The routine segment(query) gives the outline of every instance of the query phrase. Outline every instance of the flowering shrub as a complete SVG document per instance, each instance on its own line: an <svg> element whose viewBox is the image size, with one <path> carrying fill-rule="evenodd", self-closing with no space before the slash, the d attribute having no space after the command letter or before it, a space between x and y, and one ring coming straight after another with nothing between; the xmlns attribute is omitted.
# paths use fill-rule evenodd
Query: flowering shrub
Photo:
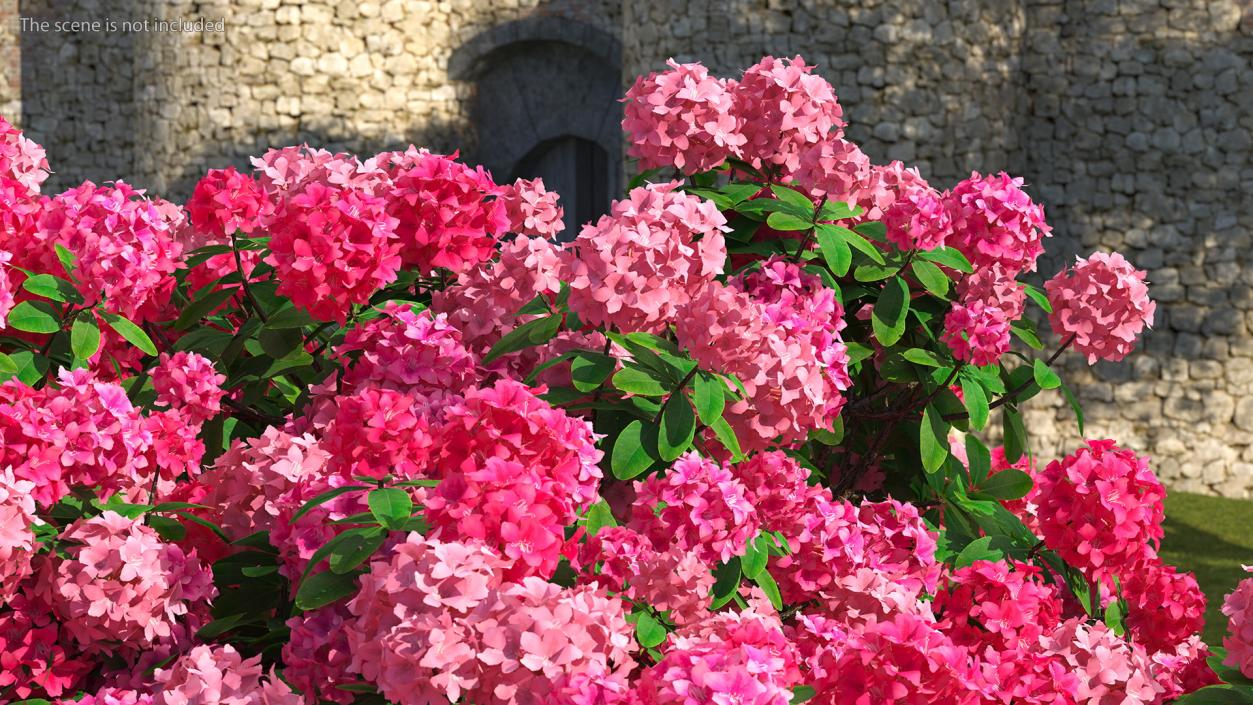
<svg viewBox="0 0 1253 705"><path fill-rule="evenodd" d="M1194 579L1160 560L1164 492L1147 459L1102 438L1052 462L1033 456L1021 409L1040 392L1065 388L1053 365L1072 346L1091 361L1126 357L1155 313L1143 274L1117 252L1084 257L1039 288L1028 283L1051 229L1020 178L976 174L944 191L901 162L878 166L843 136L844 116L831 85L802 60L767 57L734 80L676 61L628 90L623 127L643 169L626 196L564 246L549 240L563 228L561 202L537 180L498 185L485 170L416 147L362 159L303 146L272 150L253 161L256 171L210 170L181 207L119 182L40 195L48 167L41 148L0 120L0 703L118 705L438 705L754 705L912 703L1083 705L1253 702L1253 577L1225 600L1231 635L1213 652L1199 638L1205 600ZM1046 356L1035 322L1048 320L1061 344Z"/></svg>

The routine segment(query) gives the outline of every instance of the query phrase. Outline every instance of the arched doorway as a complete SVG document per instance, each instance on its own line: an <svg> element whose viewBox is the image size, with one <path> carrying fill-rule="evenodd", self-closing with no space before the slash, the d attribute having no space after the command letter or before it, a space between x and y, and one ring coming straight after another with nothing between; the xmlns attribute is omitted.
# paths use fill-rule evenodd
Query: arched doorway
<svg viewBox="0 0 1253 705"><path fill-rule="evenodd" d="M558 192L566 212L564 239L575 237L582 225L607 212L611 198L621 192L621 167L620 44L615 36L595 26L565 18L551 16L525 19L492 28L465 43L450 59L449 74L453 79L470 82L475 86L470 108L477 144L467 157L487 167L498 180L542 177L547 189Z"/></svg>
<svg viewBox="0 0 1253 705"><path fill-rule="evenodd" d="M563 204L565 228L561 240L569 240L576 236L584 223L591 222L608 211L611 198L610 185L614 179L611 171L614 167L605 150L595 142L578 137L568 135L542 142L520 160L510 178L542 178L547 190L559 192Z"/></svg>

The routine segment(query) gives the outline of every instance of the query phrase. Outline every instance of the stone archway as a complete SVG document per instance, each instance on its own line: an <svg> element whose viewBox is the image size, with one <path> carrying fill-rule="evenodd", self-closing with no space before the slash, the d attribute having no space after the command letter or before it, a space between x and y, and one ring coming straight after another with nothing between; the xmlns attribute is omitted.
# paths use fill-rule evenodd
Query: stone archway
<svg viewBox="0 0 1253 705"><path fill-rule="evenodd" d="M487 167L498 179L543 177L547 186L560 192L567 215L566 237L573 237L581 224L607 211L610 197L621 191L621 47L616 37L591 25L559 17L539 17L500 25L479 35L454 52L449 65L450 78L474 84L470 113L476 135L476 146L469 158Z"/></svg>

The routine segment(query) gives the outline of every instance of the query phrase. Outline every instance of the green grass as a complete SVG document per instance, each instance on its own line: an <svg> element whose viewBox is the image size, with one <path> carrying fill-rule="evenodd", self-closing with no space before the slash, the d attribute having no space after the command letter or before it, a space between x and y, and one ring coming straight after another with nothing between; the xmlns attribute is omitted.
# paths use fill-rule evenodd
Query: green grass
<svg viewBox="0 0 1253 705"><path fill-rule="evenodd" d="M1166 501L1165 537L1162 544L1162 555L1167 562L1194 573L1208 599L1204 637L1211 646L1219 646L1226 629L1226 618L1219 612L1223 598L1248 574L1242 570L1241 564L1253 564L1253 501L1210 497L1170 491Z"/></svg>

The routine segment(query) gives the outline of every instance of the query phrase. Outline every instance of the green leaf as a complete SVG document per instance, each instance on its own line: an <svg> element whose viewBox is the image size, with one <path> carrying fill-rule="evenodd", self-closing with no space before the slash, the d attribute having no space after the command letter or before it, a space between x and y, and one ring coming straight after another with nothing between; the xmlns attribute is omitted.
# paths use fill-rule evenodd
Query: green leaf
<svg viewBox="0 0 1253 705"><path fill-rule="evenodd" d="M0 352L0 382L5 381L17 375L19 371L19 367L17 363L13 358L6 354Z"/></svg>
<svg viewBox="0 0 1253 705"><path fill-rule="evenodd" d="M846 240L834 232L830 226L818 225L816 231L816 237L823 257L828 267L836 276L846 276L852 261L852 255L849 245Z"/></svg>
<svg viewBox="0 0 1253 705"><path fill-rule="evenodd" d="M1063 395L1066 399L1075 415L1078 427L1079 435L1084 437L1084 413L1078 399L1070 389L1063 383L1060 388Z"/></svg>
<svg viewBox="0 0 1253 705"><path fill-rule="evenodd" d="M176 330L186 330L194 325L234 295L235 289L223 289L222 290L212 291L188 305L180 314L173 325ZM273 328L271 320L266 325ZM287 310L300 310L293 308Z"/></svg>
<svg viewBox="0 0 1253 705"><path fill-rule="evenodd" d="M873 310L872 317L872 327L876 338L884 347L889 347L898 342L904 333L909 308L908 287L902 278L896 277L887 282Z"/></svg>
<svg viewBox="0 0 1253 705"><path fill-rule="evenodd" d="M766 595L777 611L783 609L783 604L778 586L776 582L768 570L763 570L754 580Z"/></svg>
<svg viewBox="0 0 1253 705"><path fill-rule="evenodd" d="M986 479L990 471L991 463L990 451L979 439L972 434L967 434L964 442L968 463L968 469L971 483L977 485Z"/></svg>
<svg viewBox="0 0 1253 705"><path fill-rule="evenodd" d="M1245 676L1236 668L1227 666L1223 663L1227 658L1227 650L1221 647L1211 647L1211 655L1205 660L1209 666L1220 679L1224 683L1236 685L1253 686L1253 678Z"/></svg>
<svg viewBox="0 0 1253 705"><path fill-rule="evenodd" d="M742 461L744 457L737 437L734 431L724 417L709 425L715 435L722 444L732 455L732 461L737 462Z"/></svg>
<svg viewBox="0 0 1253 705"><path fill-rule="evenodd" d="M366 485L350 485L335 488L319 494L304 504L290 519L288 523L294 523L318 506L330 501L344 494L351 492L369 489Z"/></svg>
<svg viewBox="0 0 1253 705"><path fill-rule="evenodd" d="M154 529L161 537L167 541L174 542L182 541L185 537L186 533L186 527L180 522L173 518L156 515L149 515L146 519L146 523Z"/></svg>
<svg viewBox="0 0 1253 705"><path fill-rule="evenodd" d="M1038 350L1043 349L1044 345L1028 322L1024 320L1014 321L1011 325L1011 333L1033 349Z"/></svg>
<svg viewBox="0 0 1253 705"><path fill-rule="evenodd" d="M818 220L823 221L831 221L842 220L857 216L864 213L864 209L858 206L854 206L842 201L829 201L824 202L818 216Z"/></svg>
<svg viewBox="0 0 1253 705"><path fill-rule="evenodd" d="M709 426L722 417L725 405L726 385L718 378L698 373L693 380L693 400L698 417L703 424Z"/></svg>
<svg viewBox="0 0 1253 705"><path fill-rule="evenodd" d="M517 327L505 335L495 344L484 358L482 364L486 365L507 354L545 343L555 337L560 328L562 319L559 315L552 315L528 322Z"/></svg>
<svg viewBox="0 0 1253 705"><path fill-rule="evenodd" d="M848 341L846 344L850 365L855 364L870 357L874 354L874 349L870 347L854 341Z"/></svg>
<svg viewBox="0 0 1253 705"><path fill-rule="evenodd" d="M1029 493L1033 485L1031 477L1024 472L1013 468L1008 468L988 477L981 483L977 485L977 490L973 494L1002 501L1020 499Z"/></svg>
<svg viewBox="0 0 1253 705"><path fill-rule="evenodd" d="M212 639L225 633L238 626L241 622L250 616L246 614L234 614L223 618L213 620L197 631L196 636L201 639Z"/></svg>
<svg viewBox="0 0 1253 705"><path fill-rule="evenodd" d="M812 214L815 208L814 203L805 195L794 189L779 185L771 185L771 190L776 198L804 212Z"/></svg>
<svg viewBox="0 0 1253 705"><path fill-rule="evenodd" d="M1041 309L1047 313L1052 313L1053 310L1046 294L1035 286L1023 283L1022 286L1026 295L1034 301Z"/></svg>
<svg viewBox="0 0 1253 705"><path fill-rule="evenodd" d="M71 276L76 267L76 256L62 244L58 243L53 246L58 259L67 276Z"/></svg>
<svg viewBox="0 0 1253 705"><path fill-rule="evenodd" d="M607 355L589 352L580 352L571 360L571 369L572 385L579 391L588 392L600 387L603 383L614 370L617 364L615 359Z"/></svg>
<svg viewBox="0 0 1253 705"><path fill-rule="evenodd" d="M949 290L950 280L939 267L932 263L921 259L915 259L910 266L914 275L927 291L940 298L946 298Z"/></svg>
<svg viewBox="0 0 1253 705"><path fill-rule="evenodd" d="M813 223L804 219L788 213L780 212L774 212L769 214L766 221L767 225L775 230L782 231L800 231L807 230L813 227Z"/></svg>
<svg viewBox="0 0 1253 705"><path fill-rule="evenodd" d="M791 689L792 693L789 705L799 705L815 697L817 691L814 687L805 685L796 686Z"/></svg>
<svg viewBox="0 0 1253 705"><path fill-rule="evenodd" d="M1124 620L1125 614L1123 608L1122 600L1115 600L1105 607L1103 622L1118 636L1123 636L1126 631Z"/></svg>
<svg viewBox="0 0 1253 705"><path fill-rule="evenodd" d="M17 367L16 377L28 386L32 386L45 376L50 363L47 358L36 354L31 351L24 350L13 353L10 357L10 361Z"/></svg>
<svg viewBox="0 0 1253 705"><path fill-rule="evenodd" d="M642 370L634 367L625 367L613 375L612 383L615 388L625 393L630 394L649 397L658 397L665 396L669 390L660 382Z"/></svg>
<svg viewBox="0 0 1253 705"><path fill-rule="evenodd" d="M1054 389L1061 386L1061 379L1042 359L1035 359L1033 367L1033 374L1035 382L1043 389Z"/></svg>
<svg viewBox="0 0 1253 705"><path fill-rule="evenodd" d="M1022 457L1026 449L1027 440L1025 427L1022 417L1017 411L1006 406L1002 416L1004 437L1003 446L1006 464L1014 464Z"/></svg>
<svg viewBox="0 0 1253 705"><path fill-rule="evenodd" d="M22 285L26 291L40 297L63 303L74 303L79 304L83 302L83 298L71 282L65 280L50 274L39 274L27 278Z"/></svg>
<svg viewBox="0 0 1253 705"><path fill-rule="evenodd" d="M856 232L865 237L873 240L886 241L886 226L881 222L873 221L858 224L853 228Z"/></svg>
<svg viewBox="0 0 1253 705"><path fill-rule="evenodd" d="M948 247L925 252L920 252L918 256L925 260L945 266L960 272L969 274L973 272L973 267L967 258L956 248Z"/></svg>
<svg viewBox="0 0 1253 705"><path fill-rule="evenodd" d="M720 565L714 570L715 583L712 589L713 602L710 609L718 609L731 600L736 594L740 584L742 571L741 560L738 556L732 558L727 562Z"/></svg>
<svg viewBox="0 0 1253 705"><path fill-rule="evenodd" d="M1225 684L1208 686L1182 696L1172 701L1173 705L1253 705L1253 688Z"/></svg>
<svg viewBox="0 0 1253 705"><path fill-rule="evenodd" d="M371 530L352 533L349 537L338 543L329 555L329 564L331 572L338 574L345 574L351 572L371 557L383 544L387 538L387 533L377 528Z"/></svg>
<svg viewBox="0 0 1253 705"><path fill-rule="evenodd" d="M847 245L856 249L876 264L885 265L885 260L880 249L856 232L845 227L828 223L824 223L817 226L818 232L825 232L840 239Z"/></svg>
<svg viewBox="0 0 1253 705"><path fill-rule="evenodd" d="M973 429L982 430L987 424L990 412L989 403L987 396L982 384L977 379L963 377L960 382L964 404L968 414L970 425Z"/></svg>
<svg viewBox="0 0 1253 705"><path fill-rule="evenodd" d="M71 351L75 359L85 361L90 359L100 349L101 334L93 315L91 313L77 317L72 324L70 336L70 343Z"/></svg>
<svg viewBox="0 0 1253 705"><path fill-rule="evenodd" d="M943 362L931 351L921 348L911 348L904 351L901 356L913 363L929 367L940 368L945 366Z"/></svg>
<svg viewBox="0 0 1253 705"><path fill-rule="evenodd" d="M672 395L662 415L658 438L658 448L661 458L668 462L677 458L691 446L696 428L696 418L685 394L677 390Z"/></svg>
<svg viewBox="0 0 1253 705"><path fill-rule="evenodd" d="M947 437L949 426L941 417L940 412L933 406L929 404L924 410L920 427L920 452L923 468L929 473L934 473L942 467L949 453Z"/></svg>
<svg viewBox="0 0 1253 705"><path fill-rule="evenodd" d="M295 604L300 610L309 611L330 604L355 593L358 589L357 575L352 573L344 574L339 574L331 572L321 572L306 577L301 583L295 597Z"/></svg>
<svg viewBox="0 0 1253 705"><path fill-rule="evenodd" d="M584 526L588 534L593 536L597 534L601 529L606 528L614 527L618 525L606 500L600 499L587 510L584 522Z"/></svg>
<svg viewBox="0 0 1253 705"><path fill-rule="evenodd" d="M270 315L265 324L265 328L276 330L295 328L302 328L315 322L306 310L293 306L287 306ZM228 294L233 293L228 290Z"/></svg>
<svg viewBox="0 0 1253 705"><path fill-rule="evenodd" d="M17 330L25 332L44 334L58 332L61 327L60 318L53 306L45 301L24 301L17 304L8 314L8 325Z"/></svg>
<svg viewBox="0 0 1253 705"><path fill-rule="evenodd" d="M871 262L860 264L854 269L854 279L859 282L866 283L871 283L884 280L896 275L899 269L898 265L879 264Z"/></svg>
<svg viewBox="0 0 1253 705"><path fill-rule="evenodd" d="M741 559L742 574L750 579L756 580L766 569L769 553L761 539L765 537L760 535L757 538L747 544L744 554Z"/></svg>
<svg viewBox="0 0 1253 705"><path fill-rule="evenodd" d="M657 459L655 451L645 446L645 440L652 440L640 420L634 420L625 427L614 442L611 454L611 469L615 477L620 480L631 480L647 470Z"/></svg>
<svg viewBox="0 0 1253 705"><path fill-rule="evenodd" d="M994 561L1001 560L1004 556L1003 552L991 546L993 536L985 536L968 543L957 556L954 562L954 567L959 568L971 565L978 560Z"/></svg>
<svg viewBox="0 0 1253 705"><path fill-rule="evenodd" d="M371 491L367 498L369 509L379 524L389 529L396 530L403 526L409 519L413 510L413 501L406 491L394 488L379 488Z"/></svg>
<svg viewBox="0 0 1253 705"><path fill-rule="evenodd" d="M636 613L635 632L638 643L646 648L656 647L665 641L667 632L664 626L647 610L641 610Z"/></svg>
<svg viewBox="0 0 1253 705"><path fill-rule="evenodd" d="M110 327L130 343L148 355L157 355L157 350L151 339L139 326L122 316L108 312L101 312L102 316Z"/></svg>

